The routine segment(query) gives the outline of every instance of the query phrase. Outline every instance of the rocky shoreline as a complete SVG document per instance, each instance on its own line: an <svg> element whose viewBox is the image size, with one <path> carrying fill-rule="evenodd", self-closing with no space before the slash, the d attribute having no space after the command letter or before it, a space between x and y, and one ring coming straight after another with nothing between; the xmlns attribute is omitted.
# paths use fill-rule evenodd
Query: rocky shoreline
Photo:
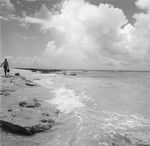
<svg viewBox="0 0 150 146"><path fill-rule="evenodd" d="M55 124L55 120L58 116L59 115L59 111L54 107L52 105L48 105L48 109L44 100L41 100L44 98L38 97L26 97L26 99L19 97L20 93L24 93L24 91L29 92L27 91L41 92L37 90L39 85L37 85L31 81L22 76L18 73L13 74L15 75L10 75L7 77L2 77L2 83L0 91L1 99L1 107L0 120L0 124L1 130L11 133L19 135L23 135L30 136L40 132L44 132L50 130ZM28 95L23 95L26 96Z"/></svg>

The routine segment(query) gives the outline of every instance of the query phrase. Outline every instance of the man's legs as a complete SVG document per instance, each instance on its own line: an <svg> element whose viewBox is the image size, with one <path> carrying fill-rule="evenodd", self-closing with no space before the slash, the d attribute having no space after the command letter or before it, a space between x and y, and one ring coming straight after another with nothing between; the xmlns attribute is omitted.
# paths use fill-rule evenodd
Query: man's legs
<svg viewBox="0 0 150 146"><path fill-rule="evenodd" d="M5 66L4 68L5 78L7 73L7 68Z"/></svg>

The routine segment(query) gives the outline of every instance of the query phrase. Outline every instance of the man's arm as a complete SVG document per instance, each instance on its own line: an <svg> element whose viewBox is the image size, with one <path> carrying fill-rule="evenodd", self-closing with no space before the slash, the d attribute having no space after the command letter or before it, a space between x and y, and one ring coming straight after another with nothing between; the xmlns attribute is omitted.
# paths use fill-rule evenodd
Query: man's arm
<svg viewBox="0 0 150 146"><path fill-rule="evenodd" d="M4 62L0 65L1 68L3 66Z"/></svg>

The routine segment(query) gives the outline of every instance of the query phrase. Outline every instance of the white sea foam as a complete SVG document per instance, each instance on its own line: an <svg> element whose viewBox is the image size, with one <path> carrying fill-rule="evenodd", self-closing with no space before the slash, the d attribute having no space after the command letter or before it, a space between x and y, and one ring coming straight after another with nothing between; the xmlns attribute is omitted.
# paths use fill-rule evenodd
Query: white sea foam
<svg viewBox="0 0 150 146"><path fill-rule="evenodd" d="M150 121L139 115L131 115L126 113L126 115L124 112L124 114L113 112L109 112L103 111L104 115L103 120L104 118L104 126L105 128L110 127L117 129L124 130L131 129L135 129L147 127L150 127Z"/></svg>
<svg viewBox="0 0 150 146"><path fill-rule="evenodd" d="M80 108L86 106L82 103L81 98L80 96L75 93L76 92L70 89L64 88L58 88L60 89L56 89L52 92L55 94L55 98L52 98L54 99L48 101L49 103L57 105L57 107L60 111L65 113L69 113L78 108Z"/></svg>
<svg viewBox="0 0 150 146"><path fill-rule="evenodd" d="M50 88L52 85L52 81L51 76L42 76L44 77L36 75L35 77L34 75L33 81L37 84L41 85L47 88Z"/></svg>

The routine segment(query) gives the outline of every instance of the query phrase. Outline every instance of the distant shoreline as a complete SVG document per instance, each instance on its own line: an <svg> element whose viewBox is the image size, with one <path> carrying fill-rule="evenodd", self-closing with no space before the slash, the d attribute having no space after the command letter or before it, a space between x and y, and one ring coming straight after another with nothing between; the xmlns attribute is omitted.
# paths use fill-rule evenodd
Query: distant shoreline
<svg viewBox="0 0 150 146"><path fill-rule="evenodd" d="M51 73L55 72L68 71L81 71L85 72L89 71L93 71L108 72L150 72L149 70L97 70L83 69L46 69L42 68L44 69L38 68L22 68L18 67L20 68L13 68L15 69L30 70L33 72L40 71L43 73Z"/></svg>

